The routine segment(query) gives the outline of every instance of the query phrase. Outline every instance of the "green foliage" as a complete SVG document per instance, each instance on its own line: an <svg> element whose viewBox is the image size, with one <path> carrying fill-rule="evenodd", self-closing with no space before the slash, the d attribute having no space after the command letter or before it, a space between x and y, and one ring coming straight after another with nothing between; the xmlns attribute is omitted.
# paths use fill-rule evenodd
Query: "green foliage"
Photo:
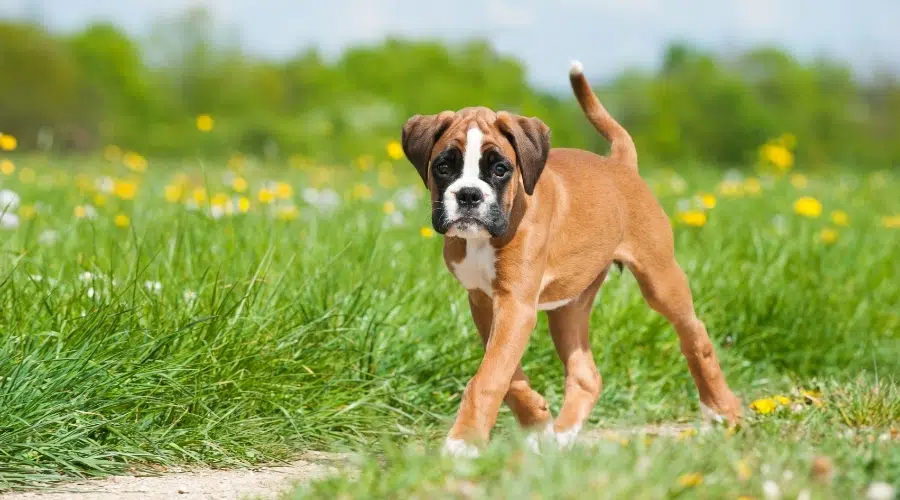
<svg viewBox="0 0 900 500"><path fill-rule="evenodd" d="M112 25L98 23L70 36L55 35L29 25L0 23L0 131L20 136L22 149L36 148L39 130L55 132L53 148L62 151L91 151L112 143L148 156L227 155L237 152L263 156L300 154L329 161L352 158L382 148L386 140L397 137L400 126L409 115L479 105L539 116L553 128L553 144L603 150L607 147L587 123L568 92L550 93L528 83L526 68L516 59L498 54L487 42L475 41L451 45L389 39L378 45L350 48L331 62L312 49L278 61L247 54L221 35L206 12L196 11L157 25L148 41L134 41ZM900 162L900 82L895 75L881 75L865 80L855 79L846 65L824 60L802 63L774 47L727 55L712 55L677 43L668 48L661 69L650 72L627 71L599 89L604 101L635 137L643 159L664 162L694 160L720 165L737 165L756 160L757 148L767 140L790 132L798 138L798 162L808 166L839 164L865 168L887 168ZM214 132L201 135L194 126L196 115L209 113L217 120ZM560 73L560 89L565 88L567 75Z"/></svg>

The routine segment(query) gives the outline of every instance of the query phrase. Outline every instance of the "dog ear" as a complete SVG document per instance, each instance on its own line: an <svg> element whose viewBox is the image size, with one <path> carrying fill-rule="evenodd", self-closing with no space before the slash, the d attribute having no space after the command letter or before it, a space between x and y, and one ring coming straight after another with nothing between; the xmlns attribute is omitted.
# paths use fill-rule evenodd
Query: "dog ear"
<svg viewBox="0 0 900 500"><path fill-rule="evenodd" d="M402 130L402 146L405 154L410 162L414 165L426 186L428 186L428 165L434 145L450 125L455 114L453 111L445 111L435 115L416 115L408 119Z"/></svg>
<svg viewBox="0 0 900 500"><path fill-rule="evenodd" d="M524 190L528 195L532 195L536 184L544 168L550 148L550 128L538 118L528 118L499 111L497 120L500 130L504 133L514 149L517 157L517 165L521 172Z"/></svg>

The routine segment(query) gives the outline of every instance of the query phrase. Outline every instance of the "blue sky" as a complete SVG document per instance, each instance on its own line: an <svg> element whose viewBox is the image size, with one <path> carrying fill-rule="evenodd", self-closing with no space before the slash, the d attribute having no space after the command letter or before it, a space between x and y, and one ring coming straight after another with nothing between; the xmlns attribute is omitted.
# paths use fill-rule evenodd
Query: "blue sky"
<svg viewBox="0 0 900 500"><path fill-rule="evenodd" d="M532 81L546 88L564 88L569 58L582 59L590 77L606 78L628 67L651 68L658 64L664 46L671 40L682 40L720 51L732 51L759 44L776 44L807 60L823 53L846 61L864 75L882 67L900 73L900 0L552 0L453 0L430 2L423 0L0 0L0 17L18 17L41 11L47 24L56 29L73 30L94 19L112 20L135 35L146 34L151 21L178 13L194 5L208 6L219 23L238 33L244 47L252 52L283 57L313 44L332 56L348 45L376 42L388 35L416 38L438 38L451 41L475 37L487 38L499 50L526 61Z"/></svg>

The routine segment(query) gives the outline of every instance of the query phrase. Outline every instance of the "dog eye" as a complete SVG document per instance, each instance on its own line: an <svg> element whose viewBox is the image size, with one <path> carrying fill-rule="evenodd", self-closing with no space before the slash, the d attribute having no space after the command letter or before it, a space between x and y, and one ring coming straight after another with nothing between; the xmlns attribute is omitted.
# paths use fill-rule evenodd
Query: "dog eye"
<svg viewBox="0 0 900 500"><path fill-rule="evenodd" d="M492 172L494 176L499 177L504 177L510 170L505 163L501 162L497 162L492 167Z"/></svg>
<svg viewBox="0 0 900 500"><path fill-rule="evenodd" d="M434 170L436 174L440 176L445 177L450 175L451 171L450 167L446 163L442 163L434 166Z"/></svg>

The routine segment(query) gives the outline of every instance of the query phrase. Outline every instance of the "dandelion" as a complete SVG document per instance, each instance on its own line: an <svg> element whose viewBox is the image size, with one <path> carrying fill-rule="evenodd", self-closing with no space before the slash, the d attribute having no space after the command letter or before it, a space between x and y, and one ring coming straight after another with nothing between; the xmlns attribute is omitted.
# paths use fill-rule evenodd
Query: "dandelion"
<svg viewBox="0 0 900 500"><path fill-rule="evenodd" d="M35 218L37 214L37 210L34 205L23 205L19 210L19 216L26 220L30 220Z"/></svg>
<svg viewBox="0 0 900 500"><path fill-rule="evenodd" d="M793 205L794 212L805 217L815 218L820 216L822 211L822 204L816 198L805 196L796 200Z"/></svg>
<svg viewBox="0 0 900 500"><path fill-rule="evenodd" d="M705 212L701 210L688 210L677 213L677 217L678 221L683 224L694 227L703 227L707 222L707 216Z"/></svg>
<svg viewBox="0 0 900 500"><path fill-rule="evenodd" d="M390 201L386 201L383 205L383 212L388 215L389 215L395 212L396 208L394 203Z"/></svg>
<svg viewBox="0 0 900 500"><path fill-rule="evenodd" d="M261 203L265 204L269 204L273 202L275 198L275 193L267 188L261 188L258 192L258 199Z"/></svg>
<svg viewBox="0 0 900 500"><path fill-rule="evenodd" d="M214 121L211 115L207 114L201 114L196 117L196 126L198 130L205 133L209 132L213 129L214 125Z"/></svg>
<svg viewBox="0 0 900 500"><path fill-rule="evenodd" d="M707 193L701 193L698 197L700 202L705 209L711 209L715 208L717 204L717 200L715 196L711 194Z"/></svg>
<svg viewBox="0 0 900 500"><path fill-rule="evenodd" d="M763 399L759 399L751 403L750 408L760 414L769 414L775 411L777 404L773 399L769 398L765 398Z"/></svg>
<svg viewBox="0 0 900 500"><path fill-rule="evenodd" d="M144 285L147 290L153 293L160 293L162 289L162 284L158 281L145 281Z"/></svg>
<svg viewBox="0 0 900 500"><path fill-rule="evenodd" d="M685 488L694 487L702 483L703 481L703 476L698 473L688 473L681 475L678 479L679 485Z"/></svg>
<svg viewBox="0 0 900 500"><path fill-rule="evenodd" d="M170 203L176 203L182 200L184 192L183 188L179 185L173 185L175 184L165 186L164 191L164 196L166 201Z"/></svg>
<svg viewBox="0 0 900 500"><path fill-rule="evenodd" d="M192 191L192 198L194 202L198 205L205 203L208 198L208 194L205 187L199 186L201 187L195 187Z"/></svg>
<svg viewBox="0 0 900 500"><path fill-rule="evenodd" d="M76 219L93 219L97 217L97 212L95 208L91 205L79 205L74 208L74 215Z"/></svg>
<svg viewBox="0 0 900 500"><path fill-rule="evenodd" d="M717 189L718 189L719 194L726 197L739 198L744 195L744 187L742 182L731 180L725 180L720 182Z"/></svg>
<svg viewBox="0 0 900 500"><path fill-rule="evenodd" d="M14 210L19 206L20 200L20 196L16 192L6 189L1 191L0 192L0 212Z"/></svg>
<svg viewBox="0 0 900 500"><path fill-rule="evenodd" d="M244 193L248 188L248 183L243 177L237 176L232 180L231 185L233 190L238 193Z"/></svg>
<svg viewBox="0 0 900 500"><path fill-rule="evenodd" d="M114 162L119 160L122 156L122 151L120 147L116 145L107 145L104 149L104 156L107 161Z"/></svg>
<svg viewBox="0 0 900 500"><path fill-rule="evenodd" d="M118 181L114 183L113 194L117 197L123 200L132 200L136 197L137 189L137 184L133 182L127 181Z"/></svg>
<svg viewBox="0 0 900 500"><path fill-rule="evenodd" d="M0 150L8 152L13 151L17 148L18 142L15 136L7 134L0 133Z"/></svg>
<svg viewBox="0 0 900 500"><path fill-rule="evenodd" d="M750 195L758 195L762 190L762 186L760 181L754 177L750 177L743 182L743 188L746 193Z"/></svg>
<svg viewBox="0 0 900 500"><path fill-rule="evenodd" d="M832 244L836 242L838 238L838 232L831 228L823 228L820 232L819 236L821 241L826 244Z"/></svg>
<svg viewBox="0 0 900 500"><path fill-rule="evenodd" d="M15 172L16 168L14 163L10 160L3 159L5 160L0 161L0 173L6 176L10 176Z"/></svg>
<svg viewBox="0 0 900 500"><path fill-rule="evenodd" d="M287 205L279 208L277 212L277 219L284 221L291 221L296 219L299 215L299 209L294 205Z"/></svg>
<svg viewBox="0 0 900 500"><path fill-rule="evenodd" d="M147 169L147 160L141 155L137 153L129 151L123 155L123 162L127 168L131 170L140 173L144 173Z"/></svg>
<svg viewBox="0 0 900 500"><path fill-rule="evenodd" d="M831 212L831 220L835 225L842 226L848 226L850 221L849 217L847 213L841 210L835 210Z"/></svg>
<svg viewBox="0 0 900 500"><path fill-rule="evenodd" d="M20 224L19 216L15 214L7 212L0 211L0 229L4 229L9 230L18 228Z"/></svg>
<svg viewBox="0 0 900 500"><path fill-rule="evenodd" d="M251 203L249 199L242 196L237 201L237 208L240 213L248 213L251 207Z"/></svg>
<svg viewBox="0 0 900 500"><path fill-rule="evenodd" d="M366 184L355 184L351 194L354 199L359 199L363 200L371 198L373 193L371 187Z"/></svg>
<svg viewBox="0 0 900 500"><path fill-rule="evenodd" d="M293 196L294 192L293 188L289 183L279 182L275 184L274 194L277 198L283 200L289 199Z"/></svg>
<svg viewBox="0 0 900 500"><path fill-rule="evenodd" d="M424 226L420 228L420 235L424 238L428 239L433 238L435 234L432 228L430 227Z"/></svg>
<svg viewBox="0 0 900 500"><path fill-rule="evenodd" d="M114 221L115 226L121 228L125 228L129 226L131 221L127 215L123 214L119 214L115 216Z"/></svg>
<svg viewBox="0 0 900 500"><path fill-rule="evenodd" d="M782 405L789 405L790 403L790 399L785 396L781 395L777 395L772 398L777 404Z"/></svg>
<svg viewBox="0 0 900 500"><path fill-rule="evenodd" d="M736 463L737 473L738 479L741 481L747 481L752 475L752 470L746 460L742 459Z"/></svg>
<svg viewBox="0 0 900 500"><path fill-rule="evenodd" d="M387 153L389 157L393 160L401 160L404 156L404 152L401 144L398 141L394 140L387 143Z"/></svg>
<svg viewBox="0 0 900 500"><path fill-rule="evenodd" d="M219 192L214 195L210 201L211 206L225 206L230 202L230 198L227 194Z"/></svg>
<svg viewBox="0 0 900 500"><path fill-rule="evenodd" d="M890 216L882 216L881 221L882 226L886 228L895 229L900 228L900 215L894 215Z"/></svg>
<svg viewBox="0 0 900 500"><path fill-rule="evenodd" d="M808 181L807 177L803 174L798 173L791 176L791 184L797 189L803 189L807 187Z"/></svg>

